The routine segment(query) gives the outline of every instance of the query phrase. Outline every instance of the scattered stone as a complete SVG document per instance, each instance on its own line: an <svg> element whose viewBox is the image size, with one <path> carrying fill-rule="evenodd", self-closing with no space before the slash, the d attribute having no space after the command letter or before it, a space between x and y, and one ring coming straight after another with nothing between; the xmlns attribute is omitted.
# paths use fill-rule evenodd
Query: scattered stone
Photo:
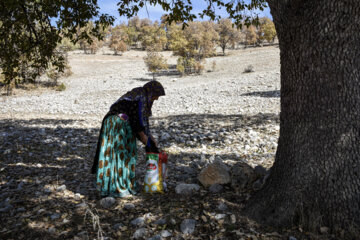
<svg viewBox="0 0 360 240"><path fill-rule="evenodd" d="M236 223L236 217L233 213L230 217L231 223L234 224Z"/></svg>
<svg viewBox="0 0 360 240"><path fill-rule="evenodd" d="M237 163L232 167L230 172L231 176L231 187L238 193L242 192L250 186L251 188L252 184L256 179L256 175L253 168L249 165L246 163L240 162L238 163Z"/></svg>
<svg viewBox="0 0 360 240"><path fill-rule="evenodd" d="M59 192L65 191L66 189L66 185L62 185L56 188L58 189L55 189Z"/></svg>
<svg viewBox="0 0 360 240"><path fill-rule="evenodd" d="M8 212L13 209L13 206L10 204L9 204L4 207L0 209L0 213L4 213Z"/></svg>
<svg viewBox="0 0 360 240"><path fill-rule="evenodd" d="M115 231L121 230L121 229L124 225L122 223L118 223L114 225L113 228Z"/></svg>
<svg viewBox="0 0 360 240"><path fill-rule="evenodd" d="M38 215L46 211L43 209L39 209L37 212Z"/></svg>
<svg viewBox="0 0 360 240"><path fill-rule="evenodd" d="M226 214L216 214L215 217L216 220L218 220L222 219L226 217Z"/></svg>
<svg viewBox="0 0 360 240"><path fill-rule="evenodd" d="M229 173L225 167L223 165L216 162L216 163L211 164L205 168L201 171L198 177L198 179L201 183L203 185L206 187L209 187L214 184L225 184L230 183L230 177Z"/></svg>
<svg viewBox="0 0 360 240"><path fill-rule="evenodd" d="M88 238L89 240L88 235L86 231L81 231L83 232L78 233L76 237L75 236L74 240L88 240Z"/></svg>
<svg viewBox="0 0 360 240"><path fill-rule="evenodd" d="M226 211L228 207L227 206L225 203L221 202L218 206L218 210L222 211Z"/></svg>
<svg viewBox="0 0 360 240"><path fill-rule="evenodd" d="M194 232L196 223L196 220L190 219L187 219L183 220L180 226L180 228L183 234L192 234Z"/></svg>
<svg viewBox="0 0 360 240"><path fill-rule="evenodd" d="M76 200L80 200L82 197L83 196L79 193L76 193L74 196L74 197Z"/></svg>
<svg viewBox="0 0 360 240"><path fill-rule="evenodd" d="M171 217L170 222L172 225L176 225L177 222L176 221L173 217L172 219Z"/></svg>
<svg viewBox="0 0 360 240"><path fill-rule="evenodd" d="M140 239L144 238L147 234L147 232L148 232L146 228L139 228L141 229L137 229L134 234L133 237L135 239Z"/></svg>
<svg viewBox="0 0 360 240"><path fill-rule="evenodd" d="M224 189L222 185L215 183L216 184L212 184L209 188L209 191L213 193L219 193L223 191L223 189Z"/></svg>
<svg viewBox="0 0 360 240"><path fill-rule="evenodd" d="M162 239L161 235L156 235L152 237L147 239L148 240L162 240Z"/></svg>
<svg viewBox="0 0 360 240"><path fill-rule="evenodd" d="M133 219L130 223L130 224L136 226L141 227L145 225L145 221L144 217L139 217L135 219Z"/></svg>
<svg viewBox="0 0 360 240"><path fill-rule="evenodd" d="M15 211L20 212L25 212L26 210L26 209L22 207L20 208L19 208Z"/></svg>
<svg viewBox="0 0 360 240"><path fill-rule="evenodd" d="M161 236L164 238L166 238L172 236L172 235L168 230L164 230L161 232Z"/></svg>
<svg viewBox="0 0 360 240"><path fill-rule="evenodd" d="M298 239L292 236L290 236L288 240L296 240Z"/></svg>
<svg viewBox="0 0 360 240"><path fill-rule="evenodd" d="M116 200L112 197L105 197L107 198L103 198L100 200L100 204L103 208L107 208L105 209L112 207L116 202Z"/></svg>
<svg viewBox="0 0 360 240"><path fill-rule="evenodd" d="M56 229L54 227L50 227L48 230L49 233L52 234L56 233Z"/></svg>
<svg viewBox="0 0 360 240"><path fill-rule="evenodd" d="M129 210L136 208L135 207L135 205L131 203L127 203L124 205L124 209Z"/></svg>
<svg viewBox="0 0 360 240"><path fill-rule="evenodd" d="M190 195L195 192L199 191L200 187L199 185L195 184L186 184L182 183L182 184L177 185L175 189L176 193L182 195Z"/></svg>
<svg viewBox="0 0 360 240"><path fill-rule="evenodd" d="M56 213L50 216L51 220L59 219L60 218L60 214Z"/></svg>
<svg viewBox="0 0 360 240"><path fill-rule="evenodd" d="M156 221L155 220L154 224L159 225L165 225L166 223L166 219L160 219Z"/></svg>
<svg viewBox="0 0 360 240"><path fill-rule="evenodd" d="M81 209L87 208L87 204L83 202L83 203L78 204L77 203L76 208ZM39 211L40 211L40 210L39 209Z"/></svg>
<svg viewBox="0 0 360 240"><path fill-rule="evenodd" d="M24 182L22 182L18 184L17 190L22 190L22 185L23 187Z"/></svg>

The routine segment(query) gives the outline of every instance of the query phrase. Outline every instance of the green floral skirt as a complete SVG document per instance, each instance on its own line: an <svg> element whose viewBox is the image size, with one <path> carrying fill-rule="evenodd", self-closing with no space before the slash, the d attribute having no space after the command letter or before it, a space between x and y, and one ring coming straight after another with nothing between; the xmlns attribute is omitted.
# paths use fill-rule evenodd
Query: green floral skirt
<svg viewBox="0 0 360 240"><path fill-rule="evenodd" d="M122 119L118 116L114 115L106 118L103 124L103 129L101 133L101 145L99 153L99 158L96 176L96 186L102 196L124 197L130 194L136 194L135 169L137 154L136 139L132 132L129 122Z"/></svg>

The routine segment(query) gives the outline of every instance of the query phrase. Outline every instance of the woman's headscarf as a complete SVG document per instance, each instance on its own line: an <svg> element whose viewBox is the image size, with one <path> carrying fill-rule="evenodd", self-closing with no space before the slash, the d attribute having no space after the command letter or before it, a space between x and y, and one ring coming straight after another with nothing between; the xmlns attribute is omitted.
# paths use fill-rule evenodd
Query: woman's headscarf
<svg viewBox="0 0 360 240"><path fill-rule="evenodd" d="M143 105L144 103L143 110L143 115L147 117L151 116L152 114L151 110L153 101L152 103L151 99L154 97L157 97L165 95L165 92L163 87L160 82L154 80L147 83L142 87L135 88L125 94L121 97L112 105L110 109L112 109L119 102L123 100L130 101L141 101Z"/></svg>

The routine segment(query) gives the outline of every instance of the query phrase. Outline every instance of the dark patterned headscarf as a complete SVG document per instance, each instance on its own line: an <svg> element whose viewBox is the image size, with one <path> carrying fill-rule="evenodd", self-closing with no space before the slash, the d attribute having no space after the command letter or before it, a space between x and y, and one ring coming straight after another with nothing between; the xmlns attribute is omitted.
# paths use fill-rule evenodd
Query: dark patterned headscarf
<svg viewBox="0 0 360 240"><path fill-rule="evenodd" d="M140 101L143 105L142 112L143 116L150 117L152 114L151 110L153 101L150 100L154 97L164 96L165 92L163 87L160 82L154 80L147 83L142 87L135 88L125 94L116 101L111 107L112 108L119 102L123 100L130 101Z"/></svg>

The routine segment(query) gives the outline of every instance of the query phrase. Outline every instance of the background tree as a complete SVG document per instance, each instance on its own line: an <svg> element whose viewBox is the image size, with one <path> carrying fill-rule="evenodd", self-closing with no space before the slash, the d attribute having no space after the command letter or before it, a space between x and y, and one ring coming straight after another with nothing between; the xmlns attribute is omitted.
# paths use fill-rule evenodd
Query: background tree
<svg viewBox="0 0 360 240"><path fill-rule="evenodd" d="M276 36L276 31L274 23L268 18L266 17L260 19L260 23L258 31L258 37L261 42L265 40L269 43L273 43Z"/></svg>
<svg viewBox="0 0 360 240"><path fill-rule="evenodd" d="M245 27L244 30L245 41L245 45L254 45L256 44L258 40L258 36L257 31L255 26L251 25L252 26Z"/></svg>
<svg viewBox="0 0 360 240"><path fill-rule="evenodd" d="M78 33L78 35L85 34L86 34L91 37L87 39L81 39L79 40L79 44L81 48L84 52L85 54L92 53L90 54L95 54L103 45L103 41L99 40L97 37L93 36L91 36L91 32L93 32L96 27L96 25L91 21L89 21L83 28L79 28ZM99 33L102 39L103 38L105 37L105 31L100 31L99 29Z"/></svg>
<svg viewBox="0 0 360 240"><path fill-rule="evenodd" d="M162 51L165 47L167 40L166 34L165 30L158 25L159 24L153 23L155 24L141 26L139 37L142 47L144 50L150 47L154 49L156 51Z"/></svg>
<svg viewBox="0 0 360 240"><path fill-rule="evenodd" d="M216 44L218 40L218 35L214 28L214 24L211 22L189 22L187 27L183 29L181 24L172 24L168 26L168 33L169 49L172 50L175 56L180 56L177 62L177 68L182 74L199 73L203 70L202 61L204 58L212 56L215 54L215 50Z"/></svg>
<svg viewBox="0 0 360 240"><path fill-rule="evenodd" d="M110 43L109 46L111 50L113 50L115 55L117 55L119 52L122 53L128 50L128 45L125 43L129 42L129 37L127 34L125 25L117 25L119 26L115 26L111 31Z"/></svg>
<svg viewBox="0 0 360 240"><path fill-rule="evenodd" d="M191 73L193 68L195 64L195 61L194 56L196 55L196 51L193 44L190 43L187 37L186 37L181 25L173 23L174 24L169 25L168 30L168 36L169 49L172 50L174 55L179 57L177 61L177 70L182 74L187 74Z"/></svg>
<svg viewBox="0 0 360 240"><path fill-rule="evenodd" d="M204 21L206 22L201 22L202 27L200 46L198 54L199 55L199 59L203 59L205 58L214 56L216 53L216 48L219 38L219 36L215 29L215 25L214 22L208 21Z"/></svg>
<svg viewBox="0 0 360 240"><path fill-rule="evenodd" d="M230 19L226 18L227 19L220 19L217 25L216 26L216 30L219 36L219 45L222 49L224 57L225 55L225 51L226 47L230 44L234 45L236 42L240 40L239 37L240 39L239 31L234 27L232 22Z"/></svg>
<svg viewBox="0 0 360 240"><path fill-rule="evenodd" d="M130 18L128 22L128 26L127 33L128 33L129 39L131 42L131 46L137 48L141 41L140 40L141 27L148 25L150 20L149 19L145 20L140 19L138 16L136 16L134 17Z"/></svg>
<svg viewBox="0 0 360 240"><path fill-rule="evenodd" d="M34 80L42 73L41 69L47 68L50 64L57 67L61 72L65 66L64 57L58 57L55 53L57 45L61 42L62 38L68 38L75 43L80 39L88 39L91 43L91 36L101 37L99 33L100 28L110 25L115 20L107 15L100 15L96 1L70 1L72 0L37 1L3 0L0 4L0 68L5 80L5 84L9 84L16 79L24 80L24 76L18 71L22 64L28 65L28 67L34 69L33 73L25 77ZM95 28L89 33L82 33L76 37L77 27L84 27L89 20L94 18L98 18L95 22ZM54 27L51 22L51 18L57 18L56 23Z"/></svg>
<svg viewBox="0 0 360 240"><path fill-rule="evenodd" d="M281 105L279 142L274 165L264 187L254 195L249 202L245 213L257 220L278 227L289 227L295 224L313 230L321 226L329 226L335 233L342 229L353 234L354 238L359 236L360 222L360 185L359 180L360 158L360 148L358 143L360 138L360 124L358 119L360 106L359 61L360 17L359 19L360 3L355 0L330 0L308 1L268 0L278 36L281 62ZM219 0L211 0L201 15L206 15L213 19L217 18L213 5L225 8L238 25L242 21L240 9L263 8L265 1L255 0L249 4L239 1L224 2ZM192 12L191 2L181 0L181 4L172 5L166 1L156 0L150 2L160 4L169 14L169 21L191 21L196 17ZM131 15L142 5L132 1L121 1L119 12L123 15Z"/></svg>

